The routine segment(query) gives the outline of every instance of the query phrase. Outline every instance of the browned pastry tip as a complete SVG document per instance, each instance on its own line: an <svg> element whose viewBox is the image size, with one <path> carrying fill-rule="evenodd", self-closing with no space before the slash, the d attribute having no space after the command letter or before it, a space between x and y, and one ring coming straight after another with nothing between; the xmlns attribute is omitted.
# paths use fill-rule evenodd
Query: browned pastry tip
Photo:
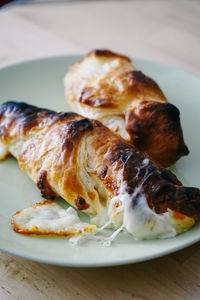
<svg viewBox="0 0 200 300"><path fill-rule="evenodd" d="M150 159L147 155L137 150L132 146L122 143L116 143L109 152L107 164L116 164L117 161L119 165L119 169L123 169L123 179L127 184L127 190L130 195L134 194L136 188L140 187L139 192L132 200L133 206L136 205L138 200L142 193L144 192L150 208L154 210L157 214L161 214L170 209L185 215L196 219L200 219L200 189L192 187L184 187L174 174L170 171L161 167ZM107 171L110 169L104 167L105 172L102 172L102 176L106 181ZM114 184L112 187L113 191L117 190ZM147 163L144 163L146 159Z"/></svg>
<svg viewBox="0 0 200 300"><path fill-rule="evenodd" d="M189 151L183 139L183 135L181 127L179 110L173 105L169 103L149 101L144 101L136 108L128 109L126 116L126 129L130 134L132 138L133 144L139 149L146 152L156 161L165 167L172 165L182 156L187 155Z"/></svg>
<svg viewBox="0 0 200 300"><path fill-rule="evenodd" d="M199 220L200 218L200 191L198 188L188 187L178 187L176 190L174 186L171 185L165 184L156 189L153 191L156 201L155 200L152 207L154 208L155 212L159 214L165 212L168 208L178 212L189 217L193 217L194 219ZM149 204L151 208L150 200Z"/></svg>
<svg viewBox="0 0 200 300"><path fill-rule="evenodd" d="M95 49L89 52L89 53L85 55L85 58L91 57L95 57L99 59L104 58L110 59L113 58L119 58L125 60L127 60L129 62L131 61L130 58L124 55L122 55L118 53L112 51L108 49Z"/></svg>
<svg viewBox="0 0 200 300"><path fill-rule="evenodd" d="M143 187L147 196L147 200L149 205L156 213L161 214L165 212L169 209L180 213L189 217L193 217L195 219L200 219L200 189L192 187L184 187L180 184L174 176L172 179L172 173L164 169L160 169L158 173L156 171L148 177Z"/></svg>

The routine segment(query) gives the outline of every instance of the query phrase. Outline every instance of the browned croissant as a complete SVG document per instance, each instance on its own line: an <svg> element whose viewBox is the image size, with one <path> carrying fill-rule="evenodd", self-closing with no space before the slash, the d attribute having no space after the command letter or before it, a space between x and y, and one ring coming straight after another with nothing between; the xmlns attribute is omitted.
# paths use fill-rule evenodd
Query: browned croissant
<svg viewBox="0 0 200 300"><path fill-rule="evenodd" d="M140 150L146 152L156 161L166 167L175 163L180 157L189 153L188 149L184 142L180 121L179 110L173 105L169 103L161 90L154 80L146 76L134 66L129 58L112 52L108 50L95 50L86 55L83 61L77 63L71 67L64 80L66 100L76 112L84 116L98 120L128 141L132 143Z"/></svg>
<svg viewBox="0 0 200 300"><path fill-rule="evenodd" d="M200 219L200 189L190 187L183 187L180 181L169 171L157 165L148 157L97 121L84 118L77 114L69 112L65 113L57 113L53 111L39 108L24 103L8 102L0 105L0 159L3 159L10 153L18 159L19 165L37 185L41 192L42 196L48 199L52 199L59 195L63 197L68 203L91 216L95 217L93 221L102 226L108 218L114 227L123 226L136 237L143 238L166 236L172 236L189 228L194 224L194 219Z"/></svg>

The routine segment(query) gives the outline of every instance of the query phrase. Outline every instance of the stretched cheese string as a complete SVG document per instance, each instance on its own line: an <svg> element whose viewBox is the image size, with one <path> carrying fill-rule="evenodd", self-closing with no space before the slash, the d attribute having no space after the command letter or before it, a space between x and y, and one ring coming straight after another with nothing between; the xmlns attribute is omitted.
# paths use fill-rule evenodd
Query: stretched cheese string
<svg viewBox="0 0 200 300"><path fill-rule="evenodd" d="M82 236L74 236L69 239L69 240L74 246L78 244L79 242L87 239L88 240L96 240L102 243L103 246L111 246L112 241L116 238L119 233L124 229L124 225L121 226L121 227L117 229L108 237L106 237L102 235L98 235Z"/></svg>

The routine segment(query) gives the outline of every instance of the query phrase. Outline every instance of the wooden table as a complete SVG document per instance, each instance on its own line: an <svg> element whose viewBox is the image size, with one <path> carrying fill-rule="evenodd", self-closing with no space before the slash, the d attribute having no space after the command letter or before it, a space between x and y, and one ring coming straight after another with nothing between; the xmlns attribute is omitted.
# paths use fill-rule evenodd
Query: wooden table
<svg viewBox="0 0 200 300"><path fill-rule="evenodd" d="M186 69L200 75L200 39L200 0L176 0L168 1L142 0L140 1L75 1L69 2L26 5L11 7L0 12L0 66L27 59L50 55L84 53L92 48L105 47L130 55L161 61ZM54 299L181 299L200 299L200 242L196 245L165 257L151 261L138 264L111 268L77 269L52 266L28 261L0 252L0 299L21 299L25 300Z"/></svg>

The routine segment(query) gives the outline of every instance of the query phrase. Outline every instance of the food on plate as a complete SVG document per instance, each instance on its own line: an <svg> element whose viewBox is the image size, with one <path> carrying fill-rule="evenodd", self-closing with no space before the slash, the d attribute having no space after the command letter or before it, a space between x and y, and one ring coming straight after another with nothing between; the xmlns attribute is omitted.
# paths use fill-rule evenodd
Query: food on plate
<svg viewBox="0 0 200 300"><path fill-rule="evenodd" d="M88 119L72 112L60 113L51 110L40 108L25 103L7 102L0 106L0 159L4 159L9 153L17 158L20 167L34 181L41 192L42 198L53 199L59 195L78 210L90 215L92 223L99 227L108 226L117 230L125 229L137 239L145 239L163 237L171 237L190 228L200 216L200 189L191 187L184 187L174 174L152 161L148 155L141 152L96 120ZM41 232L45 231L44 222L40 219L45 219L47 231L52 229L48 221L51 217L51 212L44 213L45 204L38 209L39 205L23 210L13 217L13 228L22 233L35 226L36 230L31 232L37 234L37 230ZM95 233L95 227L89 228L90 224L84 224L89 232ZM68 224L76 225L80 223L79 219ZM56 221L52 217L52 222Z"/></svg>
<svg viewBox="0 0 200 300"><path fill-rule="evenodd" d="M12 221L13 228L16 232L25 234L46 235L57 235L61 236L82 235L87 235L94 234L96 230L96 226L81 221L76 212L74 208L70 207L66 209L63 208L57 204L47 200L42 203L37 203L32 206L19 211L13 216Z"/></svg>
<svg viewBox="0 0 200 300"><path fill-rule="evenodd" d="M152 79L148 77L136 68L128 57L106 50L94 50L85 56L83 60L74 64L64 78L65 94L66 99L74 111L86 117L98 120L115 132L122 136L126 140L134 144L140 150L148 153L155 161L159 162L162 166L167 167L175 163L180 157L188 154L189 152L183 138L180 120L180 114L178 108L168 102L165 96L156 82Z"/></svg>

